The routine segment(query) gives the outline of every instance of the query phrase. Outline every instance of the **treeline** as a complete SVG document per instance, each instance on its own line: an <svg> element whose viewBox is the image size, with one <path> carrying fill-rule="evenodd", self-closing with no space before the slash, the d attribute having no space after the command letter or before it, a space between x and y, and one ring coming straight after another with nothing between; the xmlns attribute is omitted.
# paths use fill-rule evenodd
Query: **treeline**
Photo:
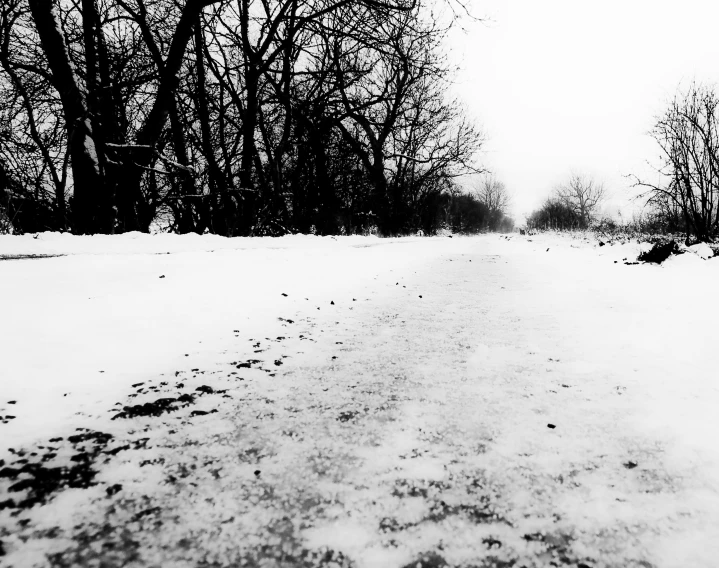
<svg viewBox="0 0 719 568"><path fill-rule="evenodd" d="M444 226L453 232L458 233L499 232L512 232L514 228L514 220L503 212L493 210L476 194L461 194L446 195L445 221Z"/></svg>
<svg viewBox="0 0 719 568"><path fill-rule="evenodd" d="M526 225L529 230L577 230L581 228L581 222L579 217L571 207L556 197L553 196L546 199L541 206L527 217Z"/></svg>
<svg viewBox="0 0 719 568"><path fill-rule="evenodd" d="M154 226L182 233L207 231L228 236L280 234L289 232L350 233L375 229L386 235L416 231L435 232L447 219L447 205L457 177L473 171L474 156L483 141L477 128L465 119L461 105L446 96L451 71L440 49L451 22L439 20L423 0L4 0L0 12L0 208L15 231L68 230L78 233L148 232Z"/></svg>
<svg viewBox="0 0 719 568"><path fill-rule="evenodd" d="M510 196L504 184L493 176L488 174L479 180L473 191L467 193L455 192L444 196L445 206L444 226L456 233L472 233L492 231L501 232L511 232L514 228L514 221L508 214L510 202Z"/></svg>
<svg viewBox="0 0 719 568"><path fill-rule="evenodd" d="M658 116L650 133L660 149L660 165L656 168L657 180L656 184L632 175L635 186L643 189L644 210L623 227L645 233L685 233L687 242L714 242L719 236L719 96L714 86L692 82L685 90L679 91L663 113ZM604 188L589 177L573 174L567 183L557 187L541 206L527 218L528 229L584 229L599 223L604 226L612 225L614 221L598 218L597 214L604 198Z"/></svg>
<svg viewBox="0 0 719 568"><path fill-rule="evenodd" d="M606 192L603 184L588 176L577 173L572 173L566 182L555 187L553 191L540 207L529 215L526 223L528 229L551 230L568 230L587 229L596 221L599 210L605 200Z"/></svg>

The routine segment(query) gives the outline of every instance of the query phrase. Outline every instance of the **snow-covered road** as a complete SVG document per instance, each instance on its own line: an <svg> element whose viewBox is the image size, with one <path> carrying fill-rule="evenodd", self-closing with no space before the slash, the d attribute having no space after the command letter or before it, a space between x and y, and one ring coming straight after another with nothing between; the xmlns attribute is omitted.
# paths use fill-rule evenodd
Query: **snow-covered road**
<svg viewBox="0 0 719 568"><path fill-rule="evenodd" d="M225 241L124 239L113 254L97 254L89 240L46 239L45 243L0 238L0 254L70 254L65 257L0 262L0 294L13 299L3 310L0 416L16 416L0 426L0 566L276 566L439 567L444 566L713 567L719 557L719 386L713 369L719 308L708 292L717 282L719 259L705 261L688 253L659 266L622 264L638 251L636 244L598 246L595 241L554 236L514 237L489 236L451 239L267 239L228 246Z"/></svg>

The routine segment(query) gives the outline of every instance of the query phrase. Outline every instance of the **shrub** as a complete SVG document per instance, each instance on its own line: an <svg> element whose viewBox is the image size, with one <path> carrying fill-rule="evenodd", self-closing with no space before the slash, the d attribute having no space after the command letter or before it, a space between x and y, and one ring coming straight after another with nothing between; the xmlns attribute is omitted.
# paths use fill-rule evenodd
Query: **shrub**
<svg viewBox="0 0 719 568"><path fill-rule="evenodd" d="M670 256L674 254L680 254L683 252L675 240L671 240L663 243L659 242L657 243L648 251L642 252L638 257L639 261L659 264L666 260Z"/></svg>

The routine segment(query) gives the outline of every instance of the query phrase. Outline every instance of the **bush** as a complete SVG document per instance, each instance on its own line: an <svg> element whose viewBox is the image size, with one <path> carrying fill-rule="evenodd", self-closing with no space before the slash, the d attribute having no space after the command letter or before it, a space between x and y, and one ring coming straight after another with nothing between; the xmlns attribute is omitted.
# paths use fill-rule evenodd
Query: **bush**
<svg viewBox="0 0 719 568"><path fill-rule="evenodd" d="M664 243L658 242L648 251L643 252L638 256L637 260L643 262L656 263L658 264L664 262L670 255L682 254L683 251L680 249L678 244L673 240Z"/></svg>
<svg viewBox="0 0 719 568"><path fill-rule="evenodd" d="M717 134L719 127L719 98L713 86L692 84L686 92L680 93L662 116L658 119L651 133L661 150L663 164L657 171L663 174L657 185L636 179L635 185L647 189L643 196L653 208L658 221L672 231L679 230L704 242L711 242L719 232L719 216L717 212L719 201L719 186L716 173L719 166L719 138Z"/></svg>

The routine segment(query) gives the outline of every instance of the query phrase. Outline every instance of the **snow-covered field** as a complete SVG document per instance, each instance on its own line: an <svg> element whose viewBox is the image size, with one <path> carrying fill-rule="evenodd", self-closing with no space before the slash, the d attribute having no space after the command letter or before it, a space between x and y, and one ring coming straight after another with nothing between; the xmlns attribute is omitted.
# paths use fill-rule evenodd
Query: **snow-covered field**
<svg viewBox="0 0 719 568"><path fill-rule="evenodd" d="M0 240L0 400L0 566L277 566L438 567L443 566L714 567L719 557L719 383L715 375L719 263L700 248L657 265L632 264L643 245L633 243L600 245L594 238L553 235L391 239L300 236L258 239L133 234L103 238L45 234Z"/></svg>

